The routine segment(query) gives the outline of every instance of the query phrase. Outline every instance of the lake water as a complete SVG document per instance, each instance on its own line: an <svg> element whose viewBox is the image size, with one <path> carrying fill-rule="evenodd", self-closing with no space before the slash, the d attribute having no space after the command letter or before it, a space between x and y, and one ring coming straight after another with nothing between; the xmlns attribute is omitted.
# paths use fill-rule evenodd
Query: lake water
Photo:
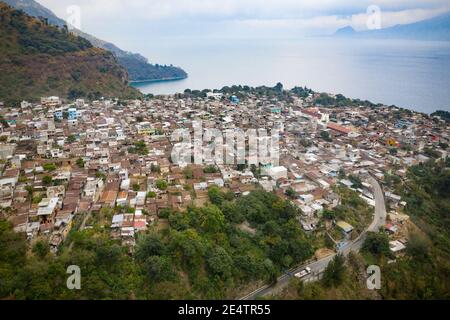
<svg viewBox="0 0 450 320"><path fill-rule="evenodd" d="M186 89L213 89L235 84L255 86L262 85L274 86L278 82L282 82L287 89L296 86L306 86L316 91L335 93L341 93L348 97L366 99L376 103L392 104L422 112L430 113L438 109L450 111L450 42L401 41L397 40L347 40L323 38L293 40L289 39L184 39L176 41L154 41L139 51L154 61L182 66L189 74L189 78L177 81L144 83L133 84L144 93L167 94L182 92Z"/></svg>

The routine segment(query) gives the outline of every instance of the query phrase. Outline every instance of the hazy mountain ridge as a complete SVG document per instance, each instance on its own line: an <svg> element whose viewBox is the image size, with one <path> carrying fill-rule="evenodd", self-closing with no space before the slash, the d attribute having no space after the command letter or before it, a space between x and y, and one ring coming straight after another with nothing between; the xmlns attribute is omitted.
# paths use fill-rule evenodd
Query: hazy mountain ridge
<svg viewBox="0 0 450 320"><path fill-rule="evenodd" d="M139 54L129 52L121 49L112 43L99 39L80 30L76 29L70 31L88 40L96 47L110 51L117 57L120 64L127 69L130 80L132 81L155 80L177 78L185 78L189 75L182 69L171 65L168 66L164 65L150 64L146 58ZM67 23L58 17L50 10L33 0L1 0L14 8L22 10L29 15L37 18L41 17L47 19L50 24L60 27L64 27Z"/></svg>
<svg viewBox="0 0 450 320"><path fill-rule="evenodd" d="M398 39L425 40L450 41L450 12L446 13L433 18L424 20L414 23L394 26L389 28L356 32L352 27L348 26L337 30L334 36L338 37L359 38L376 38L381 39L385 38Z"/></svg>
<svg viewBox="0 0 450 320"><path fill-rule="evenodd" d="M42 96L56 95L73 99L79 97L98 98L102 96L109 97L139 97L140 93L128 85L128 76L126 71L117 61L113 54L105 50L93 47L91 43L85 39L70 33L63 29L48 24L0 2L0 100L10 103L26 100L33 101Z"/></svg>

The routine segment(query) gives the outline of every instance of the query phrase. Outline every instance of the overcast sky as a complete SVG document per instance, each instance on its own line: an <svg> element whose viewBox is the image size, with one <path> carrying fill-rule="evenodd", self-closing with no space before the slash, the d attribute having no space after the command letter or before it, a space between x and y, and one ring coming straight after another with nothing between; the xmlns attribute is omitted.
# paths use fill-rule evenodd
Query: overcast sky
<svg viewBox="0 0 450 320"><path fill-rule="evenodd" d="M140 40L161 38L206 37L255 37L274 36L293 37L308 35L320 35L332 33L338 28L350 25L359 30L366 29L367 9L370 5L380 6L382 28L398 24L409 23L432 17L450 10L450 0L283 0L36 0L53 11L64 20L68 17L67 8L72 5L78 5L81 10L81 27L83 31L117 43L130 43Z"/></svg>

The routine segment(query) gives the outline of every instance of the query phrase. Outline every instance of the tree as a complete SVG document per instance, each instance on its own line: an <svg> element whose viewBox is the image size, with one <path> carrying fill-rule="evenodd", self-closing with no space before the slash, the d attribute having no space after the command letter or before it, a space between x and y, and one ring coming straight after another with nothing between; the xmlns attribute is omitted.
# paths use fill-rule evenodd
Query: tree
<svg viewBox="0 0 450 320"><path fill-rule="evenodd" d="M156 181L156 187L160 190L164 191L167 190L168 186L167 181L163 180L160 180L160 179Z"/></svg>
<svg viewBox="0 0 450 320"><path fill-rule="evenodd" d="M159 165L151 164L151 172L156 173L160 173L161 171L161 170Z"/></svg>
<svg viewBox="0 0 450 320"><path fill-rule="evenodd" d="M38 256L41 259L45 258L49 252L50 248L49 244L48 242L43 240L38 240L34 245L32 249L32 252Z"/></svg>
<svg viewBox="0 0 450 320"><path fill-rule="evenodd" d="M220 277L222 279L227 279L231 277L233 265L233 261L231 257L225 249L221 247L214 247L212 251L209 254L206 260L206 263L209 271L212 275Z"/></svg>
<svg viewBox="0 0 450 320"><path fill-rule="evenodd" d="M407 246L407 250L408 254L421 261L426 260L429 254L429 244L425 238L419 234L417 233L411 233L409 237L409 240Z"/></svg>
<svg viewBox="0 0 450 320"><path fill-rule="evenodd" d="M280 93L284 92L283 91L283 84L279 82L278 82L274 88L274 90Z"/></svg>
<svg viewBox="0 0 450 320"><path fill-rule="evenodd" d="M205 172L203 173L210 174L211 174L219 172L219 170L214 166L209 165L211 166L206 166L203 171Z"/></svg>
<svg viewBox="0 0 450 320"><path fill-rule="evenodd" d="M173 264L170 258L166 256L152 256L147 258L144 264L144 269L147 276L152 282L156 282L165 281L173 279L174 275L173 268Z"/></svg>
<svg viewBox="0 0 450 320"><path fill-rule="evenodd" d="M160 235L156 233L150 233L150 234L139 237L137 243L135 256L137 260L144 262L148 257L164 255L166 252L166 247Z"/></svg>
<svg viewBox="0 0 450 320"><path fill-rule="evenodd" d="M85 163L83 159L82 158L78 158L80 159L77 159L76 163L79 168L83 168L85 167Z"/></svg>
<svg viewBox="0 0 450 320"><path fill-rule="evenodd" d="M137 192L140 191L140 185L136 183L134 185L133 183L132 189L133 187L133 191Z"/></svg>
<svg viewBox="0 0 450 320"><path fill-rule="evenodd" d="M346 176L345 170L342 168L340 168L339 171L338 175L339 179L344 179Z"/></svg>
<svg viewBox="0 0 450 320"><path fill-rule="evenodd" d="M147 194L147 198L152 198L150 199L156 198L157 194L155 192L151 191L150 190Z"/></svg>
<svg viewBox="0 0 450 320"><path fill-rule="evenodd" d="M285 194L287 194L285 195L292 199L295 199L296 197L296 192L290 187L286 190Z"/></svg>
<svg viewBox="0 0 450 320"><path fill-rule="evenodd" d="M353 187L357 188L361 188L363 187L361 179L358 177L353 175L349 175L349 180L353 183Z"/></svg>
<svg viewBox="0 0 450 320"><path fill-rule="evenodd" d="M200 208L200 214L199 218L200 226L204 232L214 234L219 233L223 228L225 220L223 213L215 206L209 206Z"/></svg>
<svg viewBox="0 0 450 320"><path fill-rule="evenodd" d="M334 211L330 210L324 210L322 214L322 216L326 219L330 220L334 220L336 217L336 213Z"/></svg>
<svg viewBox="0 0 450 320"><path fill-rule="evenodd" d="M273 262L269 259L265 259L263 263L263 267L266 275L267 275L267 280L272 284L274 284L278 282L278 275L277 270Z"/></svg>
<svg viewBox="0 0 450 320"><path fill-rule="evenodd" d="M208 196L211 202L212 203L219 206L223 203L224 199L224 197L220 189L216 186L213 186L209 188L208 192Z"/></svg>
<svg viewBox="0 0 450 320"><path fill-rule="evenodd" d="M378 257L383 256L388 256L390 253L389 243L389 239L387 235L383 233L379 233L369 232L365 241L363 245L363 250L372 254Z"/></svg>
<svg viewBox="0 0 450 320"><path fill-rule="evenodd" d="M183 171L183 172L185 179L193 179L194 176L193 171L190 167L186 167Z"/></svg>
<svg viewBox="0 0 450 320"><path fill-rule="evenodd" d="M51 176L44 176L42 180L43 184L47 186L51 185L53 180Z"/></svg>
<svg viewBox="0 0 450 320"><path fill-rule="evenodd" d="M345 263L345 258L343 255L339 254L338 253L328 265L324 273L323 280L324 284L328 287L337 287L343 282L345 270L346 270Z"/></svg>
<svg viewBox="0 0 450 320"><path fill-rule="evenodd" d="M164 209L159 210L158 215L159 218L166 219L169 217L172 212L172 210L168 208L162 208Z"/></svg>
<svg viewBox="0 0 450 320"><path fill-rule="evenodd" d="M328 131L321 131L320 136L321 134L321 138L328 142L332 142L332 139Z"/></svg>
<svg viewBox="0 0 450 320"><path fill-rule="evenodd" d="M43 167L45 171L55 171L57 168L55 164L53 163L46 163L48 164L44 164Z"/></svg>
<svg viewBox="0 0 450 320"><path fill-rule="evenodd" d="M394 156L397 155L398 151L396 148L390 148L389 151L390 154Z"/></svg>
<svg viewBox="0 0 450 320"><path fill-rule="evenodd" d="M189 228L189 222L185 214L184 213L176 212L171 212L171 213L168 218L169 219L169 223L172 228L176 230L181 231L185 230Z"/></svg>
<svg viewBox="0 0 450 320"><path fill-rule="evenodd" d="M74 135L69 135L67 139L68 143L72 143L76 141L76 136Z"/></svg>

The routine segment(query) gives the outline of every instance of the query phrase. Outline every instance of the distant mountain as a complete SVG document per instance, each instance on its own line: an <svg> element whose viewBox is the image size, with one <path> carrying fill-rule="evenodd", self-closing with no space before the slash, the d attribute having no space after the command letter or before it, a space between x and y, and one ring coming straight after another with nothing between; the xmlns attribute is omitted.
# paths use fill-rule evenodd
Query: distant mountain
<svg viewBox="0 0 450 320"><path fill-rule="evenodd" d="M49 24L55 25L61 27L67 24L65 21L59 18L50 10L43 6L37 2L32 0L1 0L10 6L19 10L23 10L24 12L33 17L39 18L43 18L47 19Z"/></svg>
<svg viewBox="0 0 450 320"><path fill-rule="evenodd" d="M335 33L335 37L361 38L398 39L427 40L450 41L450 12L445 13L445 14L429 19L410 24L398 25L384 29L372 30L357 32L350 27L340 29Z"/></svg>
<svg viewBox="0 0 450 320"><path fill-rule="evenodd" d="M185 78L189 75L182 69L171 65L166 65L150 64L146 58L139 54L129 52L121 49L109 42L100 39L76 29L71 29L72 32L90 41L96 47L110 51L116 56L120 64L126 68L128 72L131 81L155 80L174 79L180 79ZM17 9L22 10L29 15L38 18L43 18L47 19L48 23L60 27L64 27L67 23L58 17L50 10L33 0L1 0L4 2Z"/></svg>
<svg viewBox="0 0 450 320"><path fill-rule="evenodd" d="M157 80L174 79L184 79L189 75L181 68L170 65L166 65L150 64L146 58L139 54L125 51L113 44L99 39L74 28L71 32L72 32L90 41L95 46L112 52L117 58L120 64L126 68L128 72L131 81Z"/></svg>
<svg viewBox="0 0 450 320"><path fill-rule="evenodd" d="M350 26L348 26L337 30L335 34L335 36L340 36L338 37L345 36L352 36L357 32Z"/></svg>
<svg viewBox="0 0 450 320"><path fill-rule="evenodd" d="M55 95L65 98L74 99L80 97L95 99L102 97L109 97L132 98L142 96L139 92L128 85L128 76L126 70L120 65L112 53L102 49L96 48L86 39L70 33L65 29L50 25L44 21L39 20L0 2L0 100L9 103L17 102L23 99L33 101L43 96Z"/></svg>

